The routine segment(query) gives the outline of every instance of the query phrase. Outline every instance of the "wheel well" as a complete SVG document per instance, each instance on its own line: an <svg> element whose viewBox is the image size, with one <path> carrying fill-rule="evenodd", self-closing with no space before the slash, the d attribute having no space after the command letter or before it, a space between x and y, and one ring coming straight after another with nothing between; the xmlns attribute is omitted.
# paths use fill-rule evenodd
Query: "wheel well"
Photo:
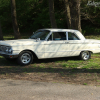
<svg viewBox="0 0 100 100"><path fill-rule="evenodd" d="M92 51L88 51L91 52L93 55L93 52Z"/></svg>
<svg viewBox="0 0 100 100"><path fill-rule="evenodd" d="M34 59L38 59L37 55L32 51L30 50L22 50L25 51L30 51L32 54Z"/></svg>
<svg viewBox="0 0 100 100"><path fill-rule="evenodd" d="M88 50L84 50L84 51L88 51L93 54L93 52ZM83 52L82 50L80 53L80 55L82 51Z"/></svg>

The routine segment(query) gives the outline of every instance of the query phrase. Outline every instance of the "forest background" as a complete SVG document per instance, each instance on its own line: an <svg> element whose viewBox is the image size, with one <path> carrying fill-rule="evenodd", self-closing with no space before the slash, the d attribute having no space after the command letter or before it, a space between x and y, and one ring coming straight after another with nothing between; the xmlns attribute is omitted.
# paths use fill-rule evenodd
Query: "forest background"
<svg viewBox="0 0 100 100"><path fill-rule="evenodd" d="M20 36L31 34L38 29L47 28L63 28L67 29L69 28L73 29L77 29L83 33L81 34L88 35L93 35L100 34L100 0L0 0L0 39L3 39L3 36L8 35L14 35L15 39L20 38Z"/></svg>

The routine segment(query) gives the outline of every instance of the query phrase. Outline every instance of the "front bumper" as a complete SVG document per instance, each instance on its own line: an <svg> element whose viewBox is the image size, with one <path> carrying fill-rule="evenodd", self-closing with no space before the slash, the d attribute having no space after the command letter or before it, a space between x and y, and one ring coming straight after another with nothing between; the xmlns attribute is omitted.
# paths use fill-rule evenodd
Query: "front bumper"
<svg viewBox="0 0 100 100"><path fill-rule="evenodd" d="M11 59L16 58L19 56L17 55L10 55L4 54L0 54L0 56L2 56L6 58L13 58Z"/></svg>

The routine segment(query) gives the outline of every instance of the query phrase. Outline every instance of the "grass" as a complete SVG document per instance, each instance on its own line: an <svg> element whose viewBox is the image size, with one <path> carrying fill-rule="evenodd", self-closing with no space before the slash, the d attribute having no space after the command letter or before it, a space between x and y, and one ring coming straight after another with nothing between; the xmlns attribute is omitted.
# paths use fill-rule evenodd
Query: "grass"
<svg viewBox="0 0 100 100"><path fill-rule="evenodd" d="M87 85L92 84L96 85L100 85L100 54L93 54L91 59L87 61L83 61L78 59L77 57L67 58L60 58L50 59L38 60L34 61L34 63L30 65L26 66L21 66L19 65L15 62L11 62L7 61L2 57L0 55L0 77L3 77L12 78L16 79L16 75L19 76L18 79L26 79L27 77L27 80L37 79L37 76L41 78L38 79L38 81L41 81L43 77L44 81L48 81L49 77L52 77L53 82L65 82L66 84L66 81L70 83L80 84Z"/></svg>
<svg viewBox="0 0 100 100"><path fill-rule="evenodd" d="M67 68L75 68L88 69L94 68L95 69L99 69L100 67L100 54L93 54L92 57L93 58L95 59L90 59L89 61L75 60L70 60L66 62L62 62L61 65L62 67Z"/></svg>
<svg viewBox="0 0 100 100"><path fill-rule="evenodd" d="M85 83L82 85L87 85L87 83Z"/></svg>
<svg viewBox="0 0 100 100"><path fill-rule="evenodd" d="M14 39L14 36L12 35L8 35L10 36L4 36L4 40L10 40Z"/></svg>
<svg viewBox="0 0 100 100"><path fill-rule="evenodd" d="M87 40L88 39L95 39L100 40L100 36L99 35L93 36L95 35L91 35L89 36L85 36Z"/></svg>
<svg viewBox="0 0 100 100"><path fill-rule="evenodd" d="M14 36L12 35L5 35L4 38L4 40L13 40L14 38ZM30 35L28 33L26 36L26 34L20 37L23 39L26 39L30 37ZM32 35L32 34L31 33L31 35Z"/></svg>

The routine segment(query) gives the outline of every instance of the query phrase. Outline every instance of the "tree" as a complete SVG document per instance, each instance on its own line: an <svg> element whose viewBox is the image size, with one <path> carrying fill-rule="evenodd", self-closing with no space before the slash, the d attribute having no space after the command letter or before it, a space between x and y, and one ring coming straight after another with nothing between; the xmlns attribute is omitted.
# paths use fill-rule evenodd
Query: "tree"
<svg viewBox="0 0 100 100"><path fill-rule="evenodd" d="M70 9L68 0L64 0L65 6L66 15L67 23L69 30L71 27L71 20Z"/></svg>
<svg viewBox="0 0 100 100"><path fill-rule="evenodd" d="M80 0L65 0L65 5L67 20L68 28L75 29L81 31L81 23L80 10Z"/></svg>
<svg viewBox="0 0 100 100"><path fill-rule="evenodd" d="M70 7L71 21L71 27L72 29L76 29L80 31L81 31L81 23L80 10L80 0L70 0Z"/></svg>
<svg viewBox="0 0 100 100"><path fill-rule="evenodd" d="M3 38L1 26L1 22L0 24L0 40L5 40Z"/></svg>
<svg viewBox="0 0 100 100"><path fill-rule="evenodd" d="M16 5L15 0L11 0L11 11L12 19L12 23L14 32L14 36L16 40L17 39L20 38L20 34L18 25L17 20L16 9Z"/></svg>
<svg viewBox="0 0 100 100"><path fill-rule="evenodd" d="M48 0L49 6L49 12L51 24L52 29L53 28L57 28L57 25L55 20L54 7L54 1L52 0Z"/></svg>

